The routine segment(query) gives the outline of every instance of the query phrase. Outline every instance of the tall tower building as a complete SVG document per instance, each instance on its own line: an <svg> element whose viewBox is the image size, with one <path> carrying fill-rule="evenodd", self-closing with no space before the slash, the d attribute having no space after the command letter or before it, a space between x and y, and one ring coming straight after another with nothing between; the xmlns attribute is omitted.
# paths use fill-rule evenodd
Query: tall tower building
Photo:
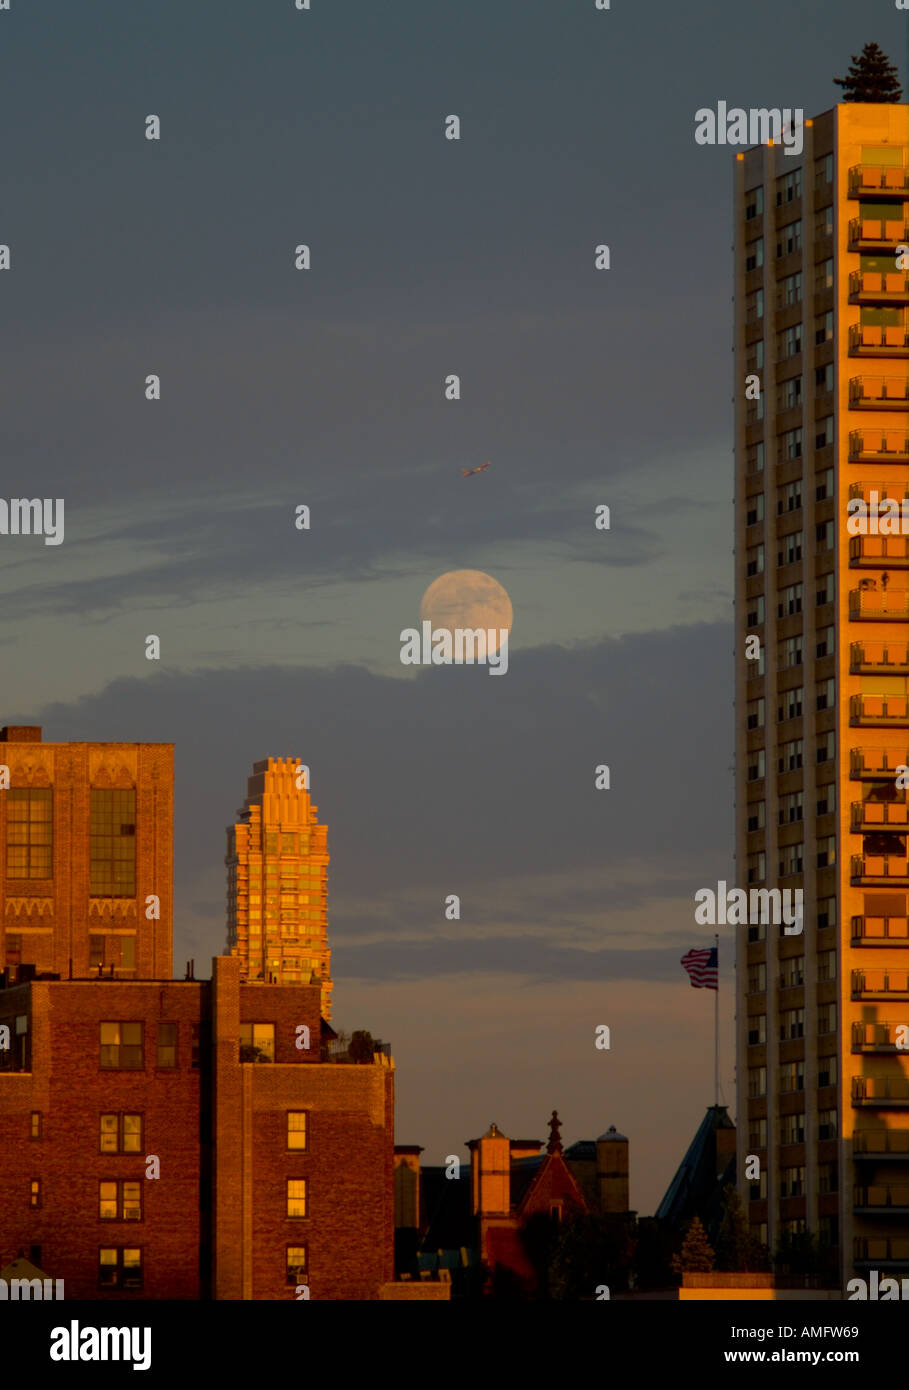
<svg viewBox="0 0 909 1390"><path fill-rule="evenodd" d="M736 162L736 809L737 887L804 891L804 931L754 920L739 929L737 999L739 1181L755 1232L774 1248L785 1235L812 1232L835 1252L842 1280L869 1272L909 1273L909 826L906 790L898 771L909 759L909 524L889 535L872 521L874 501L909 499L909 280L898 248L909 240L909 105L844 103L805 123L803 150L797 157L780 145L749 149ZM745 1179L749 1155L760 1159L760 1179ZM855 529L859 503L868 507L866 532Z"/></svg>
<svg viewBox="0 0 909 1390"><path fill-rule="evenodd" d="M0 841L0 964L13 980L46 973L68 978L170 979L172 974L172 881L173 745L140 743L46 743L39 726L11 726L0 729Z"/></svg>
<svg viewBox="0 0 909 1390"><path fill-rule="evenodd" d="M306 784L309 772L295 759L270 758L255 763L239 822L228 829L228 931L227 954L239 957L242 980L289 984L320 984L324 1019L330 1019L331 1003L330 953L327 942L327 827L317 824L317 807L313 805Z"/></svg>

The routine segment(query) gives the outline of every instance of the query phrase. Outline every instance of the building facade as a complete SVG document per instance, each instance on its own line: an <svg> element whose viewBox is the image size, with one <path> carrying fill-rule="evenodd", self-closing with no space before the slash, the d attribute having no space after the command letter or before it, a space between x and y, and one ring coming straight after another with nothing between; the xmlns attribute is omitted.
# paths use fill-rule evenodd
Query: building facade
<svg viewBox="0 0 909 1390"><path fill-rule="evenodd" d="M332 986L327 931L327 826L317 824L317 807L312 804L308 788L308 769L294 758L257 761L248 782L248 794L238 823L228 829L228 933L227 952L240 960L241 979L321 985L323 1018L330 1019Z"/></svg>
<svg viewBox="0 0 909 1390"><path fill-rule="evenodd" d="M782 1238L809 1231L828 1246L843 1280L869 1269L909 1269L909 1057L898 1028L909 1023L909 880L907 802L899 771L909 760L909 536L869 530L875 499L900 503L909 493L909 282L898 247L909 239L909 106L845 103L805 123L803 152L797 157L778 144L737 155L735 189L736 265L736 847L738 887L803 891L803 931L754 916L738 929L737 1034L738 1175L754 1231L774 1249ZM853 534L862 504L868 512L869 532ZM745 1177L757 1157L761 1177Z"/></svg>

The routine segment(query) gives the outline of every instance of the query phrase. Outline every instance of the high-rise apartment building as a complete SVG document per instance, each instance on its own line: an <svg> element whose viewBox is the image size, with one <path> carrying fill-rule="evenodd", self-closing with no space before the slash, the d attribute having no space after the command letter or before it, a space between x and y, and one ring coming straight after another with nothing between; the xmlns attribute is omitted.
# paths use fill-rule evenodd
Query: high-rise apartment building
<svg viewBox="0 0 909 1390"><path fill-rule="evenodd" d="M737 1002L739 1181L755 1232L774 1248L787 1233L812 1232L836 1250L842 1279L869 1271L909 1272L909 1026L909 806L899 769L909 763L909 535L880 533L873 519L875 501L909 499L909 280L898 248L909 239L909 105L844 103L806 123L801 155L778 144L739 153L736 165L736 825L737 887L804 891L804 930L754 920L739 928ZM745 1178L749 1155L760 1159L760 1178ZM865 503L867 530L857 531L857 503Z"/></svg>
<svg viewBox="0 0 909 1390"><path fill-rule="evenodd" d="M0 841L4 853L0 869L0 967L26 967L62 977L169 978L172 973L172 879L173 745L142 743L44 743L39 725L0 728L0 767L5 790L0 791Z"/></svg>
<svg viewBox="0 0 909 1390"><path fill-rule="evenodd" d="M307 784L309 771L295 759L269 758L254 764L240 821L228 829L228 932L227 953L239 957L242 980L297 984L319 983L322 994L323 1017L330 1020L332 988L327 930L327 826L317 824L317 807L312 804Z"/></svg>

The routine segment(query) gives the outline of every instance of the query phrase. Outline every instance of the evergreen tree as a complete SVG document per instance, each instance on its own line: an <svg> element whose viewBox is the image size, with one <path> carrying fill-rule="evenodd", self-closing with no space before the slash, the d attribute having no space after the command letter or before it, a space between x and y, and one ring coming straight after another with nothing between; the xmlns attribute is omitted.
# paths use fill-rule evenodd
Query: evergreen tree
<svg viewBox="0 0 909 1390"><path fill-rule="evenodd" d="M865 44L861 56L852 55L852 63L845 79L832 79L836 84L844 88L844 102L881 103L897 103L901 101L902 90L898 80L897 70L876 43Z"/></svg>
<svg viewBox="0 0 909 1390"><path fill-rule="evenodd" d="M689 1226L679 1255L673 1256L672 1265L676 1274L691 1272L711 1272L715 1266L715 1254L708 1241L706 1232L699 1218L695 1216Z"/></svg>
<svg viewBox="0 0 909 1390"><path fill-rule="evenodd" d="M723 1198L723 1214L717 1239L716 1266L718 1270L732 1272L763 1271L769 1268L769 1256L764 1246L752 1235L743 1203L735 1186L730 1183L725 1186Z"/></svg>

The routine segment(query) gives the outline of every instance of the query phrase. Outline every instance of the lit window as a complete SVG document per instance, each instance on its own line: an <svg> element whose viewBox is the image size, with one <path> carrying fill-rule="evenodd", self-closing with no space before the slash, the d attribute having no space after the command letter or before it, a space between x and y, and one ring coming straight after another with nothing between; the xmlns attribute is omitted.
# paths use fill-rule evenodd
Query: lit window
<svg viewBox="0 0 909 1390"><path fill-rule="evenodd" d="M287 1179L287 1217L299 1219L307 1217L307 1179Z"/></svg>

